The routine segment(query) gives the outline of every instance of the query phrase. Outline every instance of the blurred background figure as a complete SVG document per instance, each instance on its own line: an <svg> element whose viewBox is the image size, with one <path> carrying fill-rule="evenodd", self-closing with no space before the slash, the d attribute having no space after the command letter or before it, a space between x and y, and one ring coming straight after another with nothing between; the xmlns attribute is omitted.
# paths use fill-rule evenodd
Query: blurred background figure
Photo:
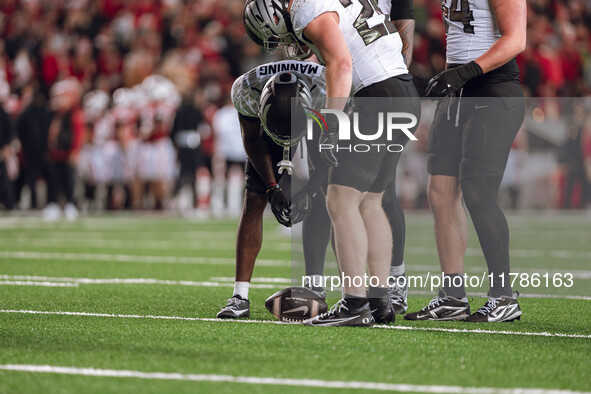
<svg viewBox="0 0 591 394"><path fill-rule="evenodd" d="M140 180L151 195L153 202L149 207L159 210L163 209L168 199L171 187L174 183L175 167L175 153L170 136L176 111L181 102L181 98L173 83L162 75L153 75L148 77L142 82L140 93L149 99L140 109L139 114L140 127L139 132L140 139L139 154L137 166ZM136 100L141 100L141 97L136 97Z"/></svg>
<svg viewBox="0 0 591 394"><path fill-rule="evenodd" d="M204 153L202 149L202 141L203 137L200 132L203 130L204 117L202 111L205 99L202 90L197 90L194 92L188 92L182 102L176 114L171 134L171 138L177 151L177 158L179 166L179 174L174 189L174 194L177 200L176 203L178 209L183 212L195 208L196 204L196 172L198 167L205 164L205 160Z"/></svg>
<svg viewBox="0 0 591 394"><path fill-rule="evenodd" d="M238 217L242 209L242 202L244 183L244 172L247 156L242 143L241 130L237 112L228 95L225 95L225 105L215 113L212 121L216 150L213 159L213 173L212 208L214 215L224 213L232 217Z"/></svg>
<svg viewBox="0 0 591 394"><path fill-rule="evenodd" d="M108 109L112 98L105 92L99 89L88 92L83 99L83 107L86 123L88 135L82 148L78 160L78 175L83 187L83 197L80 199L84 202L86 210L98 210L102 207L97 198L97 189L107 184L105 148L105 144L112 125L112 117L107 116Z"/></svg>
<svg viewBox="0 0 591 394"><path fill-rule="evenodd" d="M58 204L58 197L62 196L65 200L65 205L63 209L64 216L69 220L74 220L79 216L74 197L75 167L77 166L79 154L87 135L84 114L80 107L82 87L78 80L72 78L63 80L56 83L51 87L50 118L47 133L47 204L43 213L45 220L57 220L60 215L60 208Z"/></svg>
<svg viewBox="0 0 591 394"><path fill-rule="evenodd" d="M0 203L6 210L12 210L15 205L15 196L13 186L13 182L16 178L18 171L17 164L12 146L13 134L13 129L11 119L4 109L4 103L8 100L10 92L10 88L3 72L0 72Z"/></svg>

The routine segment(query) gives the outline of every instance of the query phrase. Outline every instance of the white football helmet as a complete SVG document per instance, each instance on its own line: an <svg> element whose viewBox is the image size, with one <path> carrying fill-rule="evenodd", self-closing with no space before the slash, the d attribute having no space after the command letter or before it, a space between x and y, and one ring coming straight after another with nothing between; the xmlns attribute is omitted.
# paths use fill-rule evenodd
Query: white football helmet
<svg viewBox="0 0 591 394"><path fill-rule="evenodd" d="M311 52L294 34L289 14L287 8L290 0L248 0L245 6L243 17L245 28L248 35L254 42L270 53L274 53L278 49L283 49L287 58L292 59L303 59L310 56Z"/></svg>

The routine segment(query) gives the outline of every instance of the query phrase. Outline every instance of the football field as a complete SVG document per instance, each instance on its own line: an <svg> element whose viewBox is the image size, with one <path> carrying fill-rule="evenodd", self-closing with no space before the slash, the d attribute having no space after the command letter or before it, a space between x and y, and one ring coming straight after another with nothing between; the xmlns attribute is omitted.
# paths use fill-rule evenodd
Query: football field
<svg viewBox="0 0 591 394"><path fill-rule="evenodd" d="M265 221L265 234L250 293L251 318L243 321L220 321L214 316L232 293L236 220L192 220L167 216L104 216L83 218L76 222L47 223L32 217L0 217L0 393L31 392L272 392L365 391L378 390L408 392L544 393L560 391L591 391L591 218L588 214L536 213L507 215L511 231L512 272L528 275L549 273L549 282L515 284L523 314L520 322L490 324L407 322L398 316L395 325L367 328L321 328L279 323L264 307L265 298L291 283L291 239L270 216ZM408 213L405 261L408 275L438 274L438 265L431 216L427 213ZM466 273L482 276L486 266L472 228L466 259ZM410 289L410 311L422 308L433 297L428 288ZM485 303L481 289L468 289L473 312ZM572 273L572 287L561 279Z"/></svg>

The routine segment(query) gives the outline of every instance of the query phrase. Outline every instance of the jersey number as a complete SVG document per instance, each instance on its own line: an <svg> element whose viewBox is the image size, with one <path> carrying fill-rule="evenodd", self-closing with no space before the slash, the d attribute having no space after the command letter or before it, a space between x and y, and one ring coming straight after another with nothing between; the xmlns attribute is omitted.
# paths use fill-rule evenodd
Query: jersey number
<svg viewBox="0 0 591 394"><path fill-rule="evenodd" d="M367 22L369 19L383 14L375 2L375 0L358 0L362 7L361 11L354 23L354 26L359 34L362 38L366 46L372 43L383 36L397 32L395 27L388 17L384 16L384 22L370 28ZM353 0L339 0L343 7L347 8L353 4Z"/></svg>
<svg viewBox="0 0 591 394"><path fill-rule="evenodd" d="M459 5L461 6L460 11L457 10L458 6L458 0L452 0L450 9L445 5L445 1L442 1L442 6L444 17L448 18L451 21L457 22L461 22L464 26L463 31L468 34L474 34L474 27L469 23L474 20L473 13L470 9L469 5L468 0L460 0L461 4Z"/></svg>

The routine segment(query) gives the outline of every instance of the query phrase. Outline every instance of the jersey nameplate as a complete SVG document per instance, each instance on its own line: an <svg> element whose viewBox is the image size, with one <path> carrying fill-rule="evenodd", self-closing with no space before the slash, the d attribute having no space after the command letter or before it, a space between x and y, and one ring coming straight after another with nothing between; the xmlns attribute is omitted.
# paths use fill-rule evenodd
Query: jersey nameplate
<svg viewBox="0 0 591 394"><path fill-rule="evenodd" d="M264 77L282 72L296 72L301 74L313 76L317 76L321 75L322 71L322 67L316 63L304 62L283 62L279 63L273 63L260 66L256 70L258 79Z"/></svg>

